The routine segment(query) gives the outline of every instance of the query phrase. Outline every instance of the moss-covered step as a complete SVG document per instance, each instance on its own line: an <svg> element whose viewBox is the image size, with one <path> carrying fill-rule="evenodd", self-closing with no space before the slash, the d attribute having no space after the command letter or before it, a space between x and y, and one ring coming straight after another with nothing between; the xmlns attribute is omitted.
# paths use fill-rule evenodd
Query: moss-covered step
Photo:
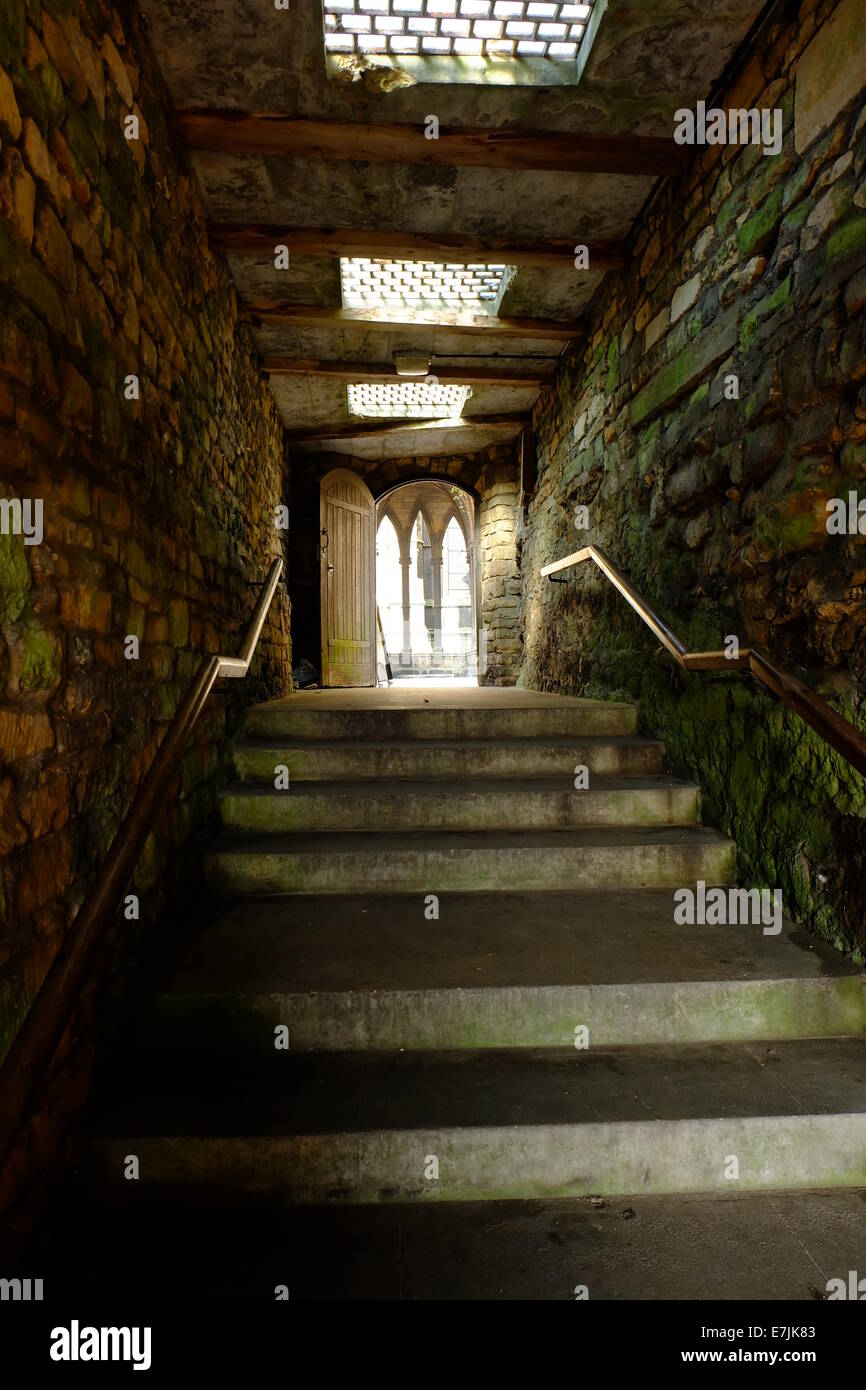
<svg viewBox="0 0 866 1390"><path fill-rule="evenodd" d="M206 907L173 979L144 1007L144 1043L151 1056L168 1055L173 1068L202 1059L234 1063L244 1056L253 1072L274 1051L275 1029L286 1026L291 1051L389 1051L574 1046L583 1027L590 1047L866 1035L866 974L788 921L778 935L765 935L761 924L685 927L674 922L673 892L610 892L442 894L432 921L423 895L258 898Z"/></svg>
<svg viewBox="0 0 866 1390"><path fill-rule="evenodd" d="M223 825L228 829L263 833L301 831L465 830L552 829L585 826L693 825L699 818L699 788L694 784L667 777L593 778L587 790L575 790L573 773L557 778L478 782L424 782L300 783L280 791L271 786L239 784L225 791L219 800Z"/></svg>
<svg viewBox="0 0 866 1390"><path fill-rule="evenodd" d="M734 1193L866 1186L866 1039L830 1040L774 1044L721 1044L698 1047L610 1049L548 1053L421 1054L356 1058L275 1056L256 1082L233 1088L230 1074L205 1072L192 1105L185 1077L172 1087L161 1077L127 1085L117 1105L99 1119L90 1159L106 1187L128 1193L125 1169L130 1154L137 1155L142 1184L153 1190L187 1190L197 1198L265 1200L272 1204L419 1202L686 1193Z"/></svg>
<svg viewBox="0 0 866 1390"><path fill-rule="evenodd" d="M253 707L246 713L246 735L256 738L298 740L483 739L541 737L549 738L632 735L637 732L637 709L632 704L549 695L514 688L489 690L477 688L403 690L397 689L305 692Z"/></svg>
<svg viewBox="0 0 866 1390"><path fill-rule="evenodd" d="M701 879L712 884L730 884L735 879L735 847L733 842L702 826L647 828L595 828L555 831L404 832L398 833L358 832L259 835L228 833L218 838L205 855L205 871L214 894L401 892L572 890L598 888L657 888L687 885Z"/></svg>
<svg viewBox="0 0 866 1390"><path fill-rule="evenodd" d="M234 749L234 768L240 781L273 781L277 766L287 767L292 782L303 781L413 780L573 776L576 766L585 766L592 775L648 776L664 771L665 749L663 742L636 736L556 739L539 736L532 738L437 740L367 740L360 744L338 739L331 742L245 742Z"/></svg>

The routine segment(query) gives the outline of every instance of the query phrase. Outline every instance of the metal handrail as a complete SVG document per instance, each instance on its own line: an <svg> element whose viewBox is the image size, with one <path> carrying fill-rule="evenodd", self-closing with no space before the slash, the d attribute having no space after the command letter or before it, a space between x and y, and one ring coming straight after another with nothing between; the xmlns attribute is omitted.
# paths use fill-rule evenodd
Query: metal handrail
<svg viewBox="0 0 866 1390"><path fill-rule="evenodd" d="M178 764L188 738L218 678L243 678L247 673L283 568L283 560L275 559L254 610L240 656L211 655L204 658L167 731L100 868L33 1001L0 1068L0 1170L6 1163L72 1014L96 952L163 803L165 789Z"/></svg>
<svg viewBox="0 0 866 1390"><path fill-rule="evenodd" d="M791 708L858 771L866 777L866 738L828 704L789 672L778 666L766 652L756 647L740 649L736 656L729 656L723 651L689 652L681 640L603 553L594 546L589 546L541 569L541 576L550 578L556 573L590 560L601 570L682 668L690 670L739 669L751 673Z"/></svg>

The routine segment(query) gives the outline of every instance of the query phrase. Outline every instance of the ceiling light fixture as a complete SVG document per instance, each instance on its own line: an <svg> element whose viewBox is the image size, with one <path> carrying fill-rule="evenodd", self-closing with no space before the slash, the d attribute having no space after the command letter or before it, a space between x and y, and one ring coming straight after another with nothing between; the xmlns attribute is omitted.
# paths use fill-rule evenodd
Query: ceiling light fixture
<svg viewBox="0 0 866 1390"><path fill-rule="evenodd" d="M429 357L417 355L401 355L394 358L394 367L397 375L403 377L426 377L430 372L431 361Z"/></svg>

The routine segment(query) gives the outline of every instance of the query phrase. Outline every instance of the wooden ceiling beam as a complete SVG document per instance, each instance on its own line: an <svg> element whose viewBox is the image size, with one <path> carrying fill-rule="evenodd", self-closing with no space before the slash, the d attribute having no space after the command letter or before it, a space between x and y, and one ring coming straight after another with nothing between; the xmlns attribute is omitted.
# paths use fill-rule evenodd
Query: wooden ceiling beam
<svg viewBox="0 0 866 1390"><path fill-rule="evenodd" d="M409 417L401 420L390 418L363 421L339 426L327 426L301 431L287 431L286 436L289 443L297 445L323 441L383 437L408 431L415 432L428 432L439 429L463 429L467 427L476 427L495 430L506 430L526 427L530 417L525 413L450 417L432 420Z"/></svg>
<svg viewBox="0 0 866 1390"><path fill-rule="evenodd" d="M273 356L264 358L262 372L270 377L307 379L316 378L345 382L366 382L374 384L396 384L424 379L397 374L392 363L376 363L294 359ZM434 358L428 371L441 385L498 385L533 388L552 383L555 375L554 369L547 371L520 369L509 370L495 366L475 366L464 368L438 366Z"/></svg>
<svg viewBox="0 0 866 1390"><path fill-rule="evenodd" d="M579 323L557 320L500 318L492 315L444 312L434 317L422 313L410 317L396 308L393 316L375 309L345 309L328 306L288 306L269 301L239 306L239 319L255 326L271 325L288 327L337 330L348 328L387 332L407 332L420 329L429 332L440 331L469 336L508 336L529 339L570 340L581 331Z"/></svg>
<svg viewBox="0 0 866 1390"><path fill-rule="evenodd" d="M579 244L588 246L590 272L622 269L627 260L625 248L619 243L585 240L577 236L567 240L550 240L534 243L504 240L500 238L465 234L428 235L401 231L369 231L353 229L288 228L275 224L210 223L209 240L211 245L232 254L273 256L275 245L285 245L291 253L300 256L364 257L393 259L492 263L544 268L574 270L575 249Z"/></svg>
<svg viewBox="0 0 866 1390"><path fill-rule="evenodd" d="M440 127L438 139L428 139L423 125L383 123L370 124L295 118L273 113L212 109L181 109L176 112L172 126L190 148L234 155L283 156L341 162L350 161L455 167L479 167L514 171L533 170L654 177L675 173L683 168L692 151L668 137L634 136L514 129L477 129Z"/></svg>

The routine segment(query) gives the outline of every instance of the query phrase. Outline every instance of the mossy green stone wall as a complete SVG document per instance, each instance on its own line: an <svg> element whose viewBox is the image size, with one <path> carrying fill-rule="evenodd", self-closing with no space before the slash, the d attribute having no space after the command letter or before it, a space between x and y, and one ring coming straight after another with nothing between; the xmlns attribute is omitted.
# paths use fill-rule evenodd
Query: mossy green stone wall
<svg viewBox="0 0 866 1390"><path fill-rule="evenodd" d="M680 672L595 569L572 571L565 586L539 579L540 567L591 542L604 550L693 649L720 649L729 633L766 648L825 694L848 719L866 732L866 537L831 537L826 530L827 500L866 487L866 67L860 91L797 153L794 124L797 76L810 44L841 6L834 0L804 0L796 17L772 24L716 106L782 109L784 138L778 157L738 145L698 148L686 174L660 188L635 233L629 266L607 277L588 312L587 342L572 352L535 410L539 474L522 535L522 683L546 690L638 700L643 731L667 740L673 771L700 780L706 820L737 839L742 881L783 889L787 910L822 936L862 958L866 940L866 784L791 712L748 678ZM590 531L575 530L574 508L589 507ZM838 60L848 74L858 55L845 52ZM738 378L738 398L729 398L731 376Z"/></svg>
<svg viewBox="0 0 866 1390"><path fill-rule="evenodd" d="M169 101L135 7L82 0L4 0L0 7L0 497L43 499L45 535L41 545L25 546L20 535L0 535L0 1054L6 1050L204 653L236 650L271 559L284 552L273 509L288 498L283 432L247 330L238 325L234 294L224 262L209 251L202 198L190 167L168 136ZM225 774L224 748L248 701L289 689L288 600L278 593L250 680L230 684L212 698L130 886L141 898L140 923L119 920L116 960L135 958L168 898L195 873L197 839L213 820L216 790ZM140 639L140 659L125 660L124 639L130 633ZM123 120L132 113L140 120L139 140L126 140ZM140 380L140 399L127 399L126 377Z"/></svg>

